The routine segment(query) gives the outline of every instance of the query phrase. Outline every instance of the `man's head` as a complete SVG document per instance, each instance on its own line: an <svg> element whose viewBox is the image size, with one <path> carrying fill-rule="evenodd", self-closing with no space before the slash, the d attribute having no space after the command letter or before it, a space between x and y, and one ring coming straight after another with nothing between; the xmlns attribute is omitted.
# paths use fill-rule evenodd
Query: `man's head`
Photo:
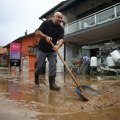
<svg viewBox="0 0 120 120"><path fill-rule="evenodd" d="M63 16L61 12L55 12L52 19L54 24L59 25L62 21Z"/></svg>

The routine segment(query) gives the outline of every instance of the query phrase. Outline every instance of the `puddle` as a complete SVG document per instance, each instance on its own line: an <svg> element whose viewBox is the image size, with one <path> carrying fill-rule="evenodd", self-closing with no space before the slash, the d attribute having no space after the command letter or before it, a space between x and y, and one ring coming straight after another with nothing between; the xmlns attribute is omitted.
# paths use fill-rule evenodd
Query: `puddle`
<svg viewBox="0 0 120 120"><path fill-rule="evenodd" d="M36 91L34 88L34 72L28 72L11 74L7 72L3 74L3 71L0 71L0 105L2 109L0 109L0 120L17 120L21 119L26 120L76 120L101 120L99 119L108 120L119 120L120 118L120 85L120 81L118 80L93 80L87 79L90 77L78 76L80 75L77 76L79 84L82 85L88 85L96 90L100 92L100 95L94 96L87 102L81 101L75 90L75 86L74 82L70 76L71 75L67 74L58 73L56 79L56 84L60 86L61 90L58 92L49 90L48 78L48 74L45 75L47 76L41 76L42 82L41 80L40 91Z"/></svg>

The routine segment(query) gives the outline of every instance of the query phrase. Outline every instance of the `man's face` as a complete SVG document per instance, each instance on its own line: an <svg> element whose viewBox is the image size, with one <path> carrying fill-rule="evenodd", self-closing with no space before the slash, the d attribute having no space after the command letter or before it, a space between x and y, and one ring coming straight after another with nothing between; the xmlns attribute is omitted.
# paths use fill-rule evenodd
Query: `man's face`
<svg viewBox="0 0 120 120"><path fill-rule="evenodd" d="M58 25L62 22L62 18L63 18L62 14L56 14L54 17L54 21L56 25Z"/></svg>

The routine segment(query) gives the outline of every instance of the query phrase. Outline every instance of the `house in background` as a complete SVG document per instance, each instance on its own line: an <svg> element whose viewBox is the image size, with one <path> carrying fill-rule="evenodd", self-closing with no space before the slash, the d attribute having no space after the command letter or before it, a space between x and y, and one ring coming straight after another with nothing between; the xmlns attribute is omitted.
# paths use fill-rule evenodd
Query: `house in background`
<svg viewBox="0 0 120 120"><path fill-rule="evenodd" d="M64 58L68 65L71 66L71 60L72 58L76 58L80 59L83 55L86 55L90 57L95 56L97 56L98 53L104 55L105 57L109 55L110 52L116 50L120 50L120 31L119 33L120 25L120 0L68 0L60 3L39 17L39 19L48 19L52 16L55 11L59 11L63 13L63 20L65 24L64 28L65 34L65 43L64 54Z"/></svg>
<svg viewBox="0 0 120 120"><path fill-rule="evenodd" d="M0 47L0 67L7 67L8 65L8 58L7 49L2 47L1 45Z"/></svg>
<svg viewBox="0 0 120 120"><path fill-rule="evenodd" d="M65 42L64 46L62 46L60 50L61 54L64 58L64 59L67 63L69 67L73 63L71 62L72 58L76 58L80 59L83 55L86 55L90 57L95 56L97 56L98 53L103 54L108 54L112 50L120 49L120 34L119 30L120 26L120 0L69 0L61 2L45 13L38 18L42 20L43 20L51 18L53 14L55 11L59 11L63 13L63 23L65 34ZM35 37L33 33L32 34L26 35L15 40L14 42L18 42L21 43L21 69L27 70L26 69L30 70L34 69L35 58L36 54L36 44L39 39ZM63 65L60 59L58 57L57 68L57 72L64 72Z"/></svg>
<svg viewBox="0 0 120 120"><path fill-rule="evenodd" d="M36 57L37 48L37 44L39 40L40 39L36 36L34 35L36 34L33 33L29 34L25 34L24 36L20 37L17 39L11 42L14 43L20 43L21 45L21 50L20 65L20 69L24 71L27 71L34 70L35 63ZM5 47L9 50L7 51L10 52L10 44L12 43L9 44L5 46L4 45L4 49Z"/></svg>

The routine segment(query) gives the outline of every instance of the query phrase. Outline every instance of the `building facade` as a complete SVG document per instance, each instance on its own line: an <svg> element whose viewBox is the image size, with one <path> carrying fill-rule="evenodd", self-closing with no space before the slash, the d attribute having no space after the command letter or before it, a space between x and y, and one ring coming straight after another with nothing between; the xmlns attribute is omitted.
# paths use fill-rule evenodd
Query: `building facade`
<svg viewBox="0 0 120 120"><path fill-rule="evenodd" d="M120 34L119 30L120 26L120 1L118 0L68 0L62 2L58 4L38 18L42 20L51 18L53 14L55 11L59 11L63 13L63 22L62 24L64 28L65 34L65 44L60 48L60 52L62 56L68 65L70 67L71 67L73 58L79 59L83 56L86 55L90 57L95 56L101 55L108 56L110 52L116 50L120 50ZM12 42L17 42L21 43L21 69L26 70L34 70L34 66L36 57L36 48L37 50L36 44L39 39L32 33L21 37ZM57 58L57 72L64 72L64 66L59 58ZM47 69L45 70L48 70L48 63L46 58L46 65ZM9 48L9 45L5 46Z"/></svg>
<svg viewBox="0 0 120 120"><path fill-rule="evenodd" d="M2 47L1 45L0 48L0 67L8 67L8 54L7 49Z"/></svg>
<svg viewBox="0 0 120 120"><path fill-rule="evenodd" d="M21 47L20 59L20 63L18 67L20 67L20 70L24 71L28 71L36 69L35 68L35 64L36 56L37 48L37 44L39 40L39 39L38 37L33 34L35 33L30 33L32 34L25 34L24 36L20 37L12 42L13 43L20 43ZM10 53L10 44L12 43L9 44L3 47L6 47L8 49L8 53ZM13 63L14 61L16 62L17 60L13 60ZM10 65L10 61L9 59L9 63ZM14 63L12 64L14 65Z"/></svg>
<svg viewBox="0 0 120 120"><path fill-rule="evenodd" d="M90 57L100 55L108 56L110 52L116 50L120 50L120 34L119 30L120 26L120 1L118 0L69 0L60 3L50 10L41 16L40 15L40 19L47 19L51 17L55 11L59 11L63 13L64 17L63 19L65 26L64 25L65 37L65 45L63 49L64 49L64 58L68 65L71 66L71 60L72 58L76 58L80 59L82 56L86 55Z"/></svg>

